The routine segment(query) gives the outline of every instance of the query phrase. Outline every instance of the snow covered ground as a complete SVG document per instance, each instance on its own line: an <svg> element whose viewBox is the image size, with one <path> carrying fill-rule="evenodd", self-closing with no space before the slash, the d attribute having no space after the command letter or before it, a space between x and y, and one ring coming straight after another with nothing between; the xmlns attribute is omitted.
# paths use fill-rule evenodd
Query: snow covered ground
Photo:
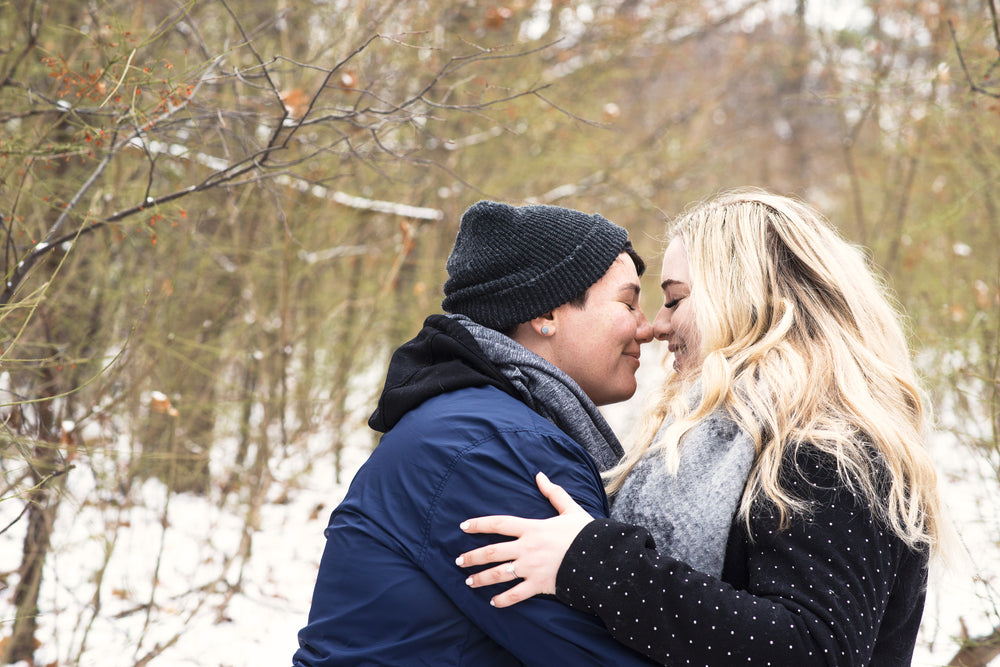
<svg viewBox="0 0 1000 667"><path fill-rule="evenodd" d="M354 471L362 463L372 438L363 425L368 406L361 404L357 416L356 438L347 444L344 483L335 483L329 439L318 435L307 444L315 460L310 468L302 456L278 463L270 501L263 507L249 562L242 566L242 589L234 593L219 583L220 574L230 583L240 578L239 563L227 563L226 557L238 551L244 521L237 507L218 507L218 499L180 495L169 497L158 481L144 483L139 504L127 510L95 501L93 475L82 465L72 472L54 534L54 548L43 585L36 658L38 665L80 665L86 667L131 667L151 652L158 654L148 664L163 667L239 667L288 665L296 646L296 632L305 622L329 512L341 498ZM994 588L1000 571L1000 497L991 467L959 446L947 434L937 434L931 444L944 476L946 497L971 558L949 572L936 574L931 585L914 666L944 665L955 651L953 640L964 625L972 636L988 632L996 623L1000 597ZM23 521L0 537L0 573L15 570L19 559ZM612 424L625 434L638 410L637 399L606 411ZM0 589L0 636L9 634L12 588ZM6 525L21 508L17 501L0 503L0 525ZM100 582L100 612L94 616L96 582ZM102 561L111 552L106 568L101 572Z"/></svg>

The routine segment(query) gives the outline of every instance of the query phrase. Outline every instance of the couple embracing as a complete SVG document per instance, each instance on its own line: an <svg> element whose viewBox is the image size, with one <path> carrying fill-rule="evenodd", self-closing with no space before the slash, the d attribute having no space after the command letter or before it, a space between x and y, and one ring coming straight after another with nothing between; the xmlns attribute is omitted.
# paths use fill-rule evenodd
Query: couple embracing
<svg viewBox="0 0 1000 667"><path fill-rule="evenodd" d="M381 399L368 424L385 435L331 516L309 617L292 662L298 667L337 665L909 665L923 608L928 561L937 541L941 522L934 469L925 450L922 404L898 314L860 251L843 240L817 212L798 201L755 189L723 194L686 211L669 228L659 281L663 303L651 324L639 306L640 279L646 268L623 229L602 217L559 207L478 202L465 212L448 264L442 315L429 316L420 334L393 353ZM642 347L653 339L667 342L671 363L649 403L638 439L625 450L597 408L632 397Z"/></svg>

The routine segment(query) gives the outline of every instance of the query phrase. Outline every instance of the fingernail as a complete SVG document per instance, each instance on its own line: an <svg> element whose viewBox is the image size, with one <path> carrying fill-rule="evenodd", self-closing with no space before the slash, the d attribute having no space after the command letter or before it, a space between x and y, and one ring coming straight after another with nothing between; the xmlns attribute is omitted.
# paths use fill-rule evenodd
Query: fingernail
<svg viewBox="0 0 1000 667"><path fill-rule="evenodd" d="M460 529L464 530L463 531L468 529L470 525L470 521L463 521L460 525Z"/></svg>
<svg viewBox="0 0 1000 667"><path fill-rule="evenodd" d="M491 598L490 601L490 605L494 607L496 606L494 599Z"/></svg>
<svg viewBox="0 0 1000 667"><path fill-rule="evenodd" d="M542 472L539 472L538 475L545 480L548 481L548 479L546 475Z"/></svg>
<svg viewBox="0 0 1000 667"><path fill-rule="evenodd" d="M473 584L473 579L470 575L465 581L466 585L468 586L472 586Z"/></svg>
<svg viewBox="0 0 1000 667"><path fill-rule="evenodd" d="M464 556L458 556L455 561L457 566L462 566L464 562Z"/></svg>

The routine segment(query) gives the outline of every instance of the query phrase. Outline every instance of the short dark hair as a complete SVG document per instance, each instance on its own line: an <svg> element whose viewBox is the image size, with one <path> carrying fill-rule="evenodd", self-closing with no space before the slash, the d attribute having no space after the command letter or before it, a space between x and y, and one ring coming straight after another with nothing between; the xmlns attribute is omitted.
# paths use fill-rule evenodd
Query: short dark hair
<svg viewBox="0 0 1000 667"><path fill-rule="evenodd" d="M629 240L626 243L619 254L627 254L633 261L636 267L637 275L642 276L646 268L646 263L634 248ZM577 308L582 309L586 303L588 293L590 288L589 287L565 303ZM512 326L506 330L500 332L509 337L513 335L520 323Z"/></svg>
<svg viewBox="0 0 1000 667"><path fill-rule="evenodd" d="M621 252L628 255L634 262L637 273L640 277L644 274L646 267L645 262L631 244L631 241L627 241ZM590 288L589 287L566 303L577 308L583 308L586 303L588 293Z"/></svg>

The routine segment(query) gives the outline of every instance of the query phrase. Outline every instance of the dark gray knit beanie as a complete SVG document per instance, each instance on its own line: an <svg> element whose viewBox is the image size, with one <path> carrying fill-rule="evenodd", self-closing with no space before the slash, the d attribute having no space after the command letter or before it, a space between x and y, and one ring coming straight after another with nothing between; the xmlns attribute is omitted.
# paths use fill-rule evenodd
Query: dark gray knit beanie
<svg viewBox="0 0 1000 667"><path fill-rule="evenodd" d="M444 287L445 298L441 306L446 312L465 315L482 325L502 332L546 313L580 295L603 276L628 243L627 231L598 214L589 215L575 210L555 206L533 205L517 207L494 201L479 201L464 213L453 249L446 265L449 277Z"/></svg>

